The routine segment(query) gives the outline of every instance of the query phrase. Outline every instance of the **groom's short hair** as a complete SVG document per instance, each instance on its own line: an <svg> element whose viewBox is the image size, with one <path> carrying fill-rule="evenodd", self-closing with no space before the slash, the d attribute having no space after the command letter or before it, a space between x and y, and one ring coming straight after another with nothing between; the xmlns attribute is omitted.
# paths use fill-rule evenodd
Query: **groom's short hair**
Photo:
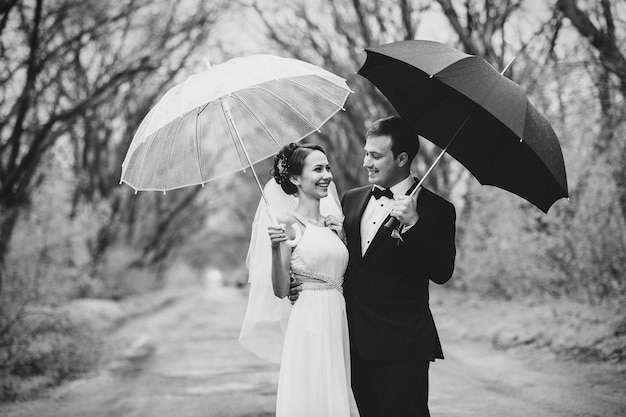
<svg viewBox="0 0 626 417"><path fill-rule="evenodd" d="M401 118L397 116L390 117L382 118L377 120L371 125L366 134L366 137L375 136L390 136L392 143L392 152L395 158L402 152L406 152L411 162L418 153L420 146L418 135L411 125Z"/></svg>

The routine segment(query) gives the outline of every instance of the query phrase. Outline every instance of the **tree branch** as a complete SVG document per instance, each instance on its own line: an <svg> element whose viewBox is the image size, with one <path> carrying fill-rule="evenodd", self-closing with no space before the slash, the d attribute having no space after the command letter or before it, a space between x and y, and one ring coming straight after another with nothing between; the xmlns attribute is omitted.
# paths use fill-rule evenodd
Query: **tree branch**
<svg viewBox="0 0 626 417"><path fill-rule="evenodd" d="M411 40L415 38L415 28L413 27L412 20L411 16L412 12L411 2L407 0L401 0L400 5L401 14L402 18L402 22L404 29L405 33L404 40Z"/></svg>
<svg viewBox="0 0 626 417"><path fill-rule="evenodd" d="M622 93L626 96L626 58L619 48L616 41L614 24L610 7L610 1L606 0L602 0L601 4L607 24L606 33L595 26L587 14L578 7L575 0L557 0L557 8L569 19L580 34L588 39L590 43L600 54L600 59L602 63L608 71L616 75L620 81Z"/></svg>
<svg viewBox="0 0 626 417"><path fill-rule="evenodd" d="M458 16L452 4L451 0L437 0L456 34L458 35L460 41L463 46L465 51L469 54L480 55L474 44L471 39L471 35L464 29L459 20ZM469 22L468 23L468 27L470 27ZM469 11L469 5L468 8Z"/></svg>
<svg viewBox="0 0 626 417"><path fill-rule="evenodd" d="M364 41L365 45L372 45L372 36L366 18L364 14L362 5L360 0L352 0L353 9L354 9L360 29L361 35Z"/></svg>
<svg viewBox="0 0 626 417"><path fill-rule="evenodd" d="M39 46L39 30L41 21L43 0L37 0L33 20L33 26L29 43L29 55L27 63L26 79L17 105L16 120L14 126L13 131L8 140L12 147L8 163L8 172L13 171L15 168L20 148L21 137L24 130L24 122L31 103L31 98L37 76L41 68L38 64L37 57Z"/></svg>

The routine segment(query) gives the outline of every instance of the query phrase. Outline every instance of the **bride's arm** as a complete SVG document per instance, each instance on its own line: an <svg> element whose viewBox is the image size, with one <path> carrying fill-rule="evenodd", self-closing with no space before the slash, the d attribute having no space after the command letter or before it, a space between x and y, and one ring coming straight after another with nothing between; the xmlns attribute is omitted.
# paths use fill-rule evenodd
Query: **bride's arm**
<svg viewBox="0 0 626 417"><path fill-rule="evenodd" d="M292 227L285 227L285 224L292 224L292 219L280 218L279 222L282 226L269 226L268 231L272 245L272 273L271 271L273 291L276 296L282 299L289 294L290 284L290 267L292 248L283 243L288 239L293 239L295 233Z"/></svg>

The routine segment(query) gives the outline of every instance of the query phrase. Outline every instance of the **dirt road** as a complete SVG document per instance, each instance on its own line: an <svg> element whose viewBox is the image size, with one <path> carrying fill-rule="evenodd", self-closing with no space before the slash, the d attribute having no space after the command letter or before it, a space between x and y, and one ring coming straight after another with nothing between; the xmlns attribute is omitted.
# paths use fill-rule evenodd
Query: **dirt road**
<svg viewBox="0 0 626 417"><path fill-rule="evenodd" d="M207 288L156 313L129 322L114 335L113 342L119 346L119 351L106 367L95 374L58 388L44 398L0 409L0 414L9 417L97 417L102 416L139 417L256 417L273 415L278 367L256 358L240 346L237 339L246 301L244 292L212 281ZM515 417L519 416L566 417L622 417L626 415L623 380L607 366L584 365L545 358L531 360L496 350L485 344L447 339L443 333L446 360L431 365L431 385L430 406L433 417Z"/></svg>

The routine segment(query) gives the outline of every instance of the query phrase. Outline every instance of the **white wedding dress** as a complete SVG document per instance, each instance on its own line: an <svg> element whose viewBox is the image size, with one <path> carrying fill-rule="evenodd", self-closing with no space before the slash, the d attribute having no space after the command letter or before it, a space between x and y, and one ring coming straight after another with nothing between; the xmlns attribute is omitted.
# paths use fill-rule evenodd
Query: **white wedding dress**
<svg viewBox="0 0 626 417"><path fill-rule="evenodd" d="M307 223L305 219L294 213L300 222L305 224L302 237L292 253L291 266L292 275L303 282L301 292L291 311L286 329L278 385L276 417L350 417L350 360L348 331L345 304L342 292L343 276L348 263L348 252L343 243L331 229Z"/></svg>

